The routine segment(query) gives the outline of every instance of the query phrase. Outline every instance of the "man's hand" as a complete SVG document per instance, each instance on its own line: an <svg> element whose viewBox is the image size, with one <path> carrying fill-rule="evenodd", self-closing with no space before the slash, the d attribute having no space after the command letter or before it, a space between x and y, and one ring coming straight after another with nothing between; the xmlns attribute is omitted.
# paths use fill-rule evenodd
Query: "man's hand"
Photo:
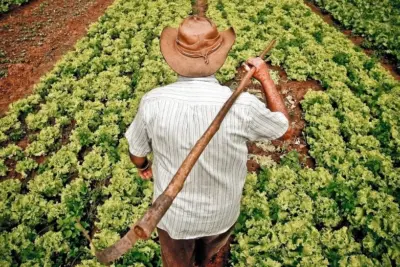
<svg viewBox="0 0 400 267"><path fill-rule="evenodd" d="M139 175L142 179L146 180L150 180L151 179L153 175L152 171L151 162L150 165L147 169L142 171L140 170L138 170Z"/></svg>
<svg viewBox="0 0 400 267"><path fill-rule="evenodd" d="M250 67L254 67L257 69L256 70L252 76L260 82L272 80L269 73L269 69L267 65L261 58L257 57L258 58L250 58L250 59L246 61L245 68L248 72L250 69Z"/></svg>
<svg viewBox="0 0 400 267"><path fill-rule="evenodd" d="M139 176L143 179L146 180L147 180L151 179L153 175L152 170L152 166L151 168L152 163L151 161L146 158L148 157L140 157L130 154L130 158L133 164L137 167Z"/></svg>

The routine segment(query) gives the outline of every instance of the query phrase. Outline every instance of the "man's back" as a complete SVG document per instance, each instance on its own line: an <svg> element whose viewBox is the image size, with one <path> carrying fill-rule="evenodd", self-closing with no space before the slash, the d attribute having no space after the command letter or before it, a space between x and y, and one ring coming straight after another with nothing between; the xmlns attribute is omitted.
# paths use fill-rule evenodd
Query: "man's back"
<svg viewBox="0 0 400 267"><path fill-rule="evenodd" d="M287 120L282 113L271 113L257 98L245 92L240 96L223 121L219 130L213 138L195 165L187 179L183 188L161 221L158 227L168 232L173 239L185 239L218 234L224 232L232 226L239 215L241 194L246 174L247 149L245 141L263 138L268 139L274 139L281 136L287 130ZM154 89L143 98L137 119L130 127L127 134L132 154L137 155L145 155L152 150L154 154L153 172L154 176L154 199L162 193L181 164L196 142L203 134L231 94L230 88L219 85L215 78L211 76L202 78L179 78L178 82L161 88ZM134 140L129 136L136 136Z"/></svg>

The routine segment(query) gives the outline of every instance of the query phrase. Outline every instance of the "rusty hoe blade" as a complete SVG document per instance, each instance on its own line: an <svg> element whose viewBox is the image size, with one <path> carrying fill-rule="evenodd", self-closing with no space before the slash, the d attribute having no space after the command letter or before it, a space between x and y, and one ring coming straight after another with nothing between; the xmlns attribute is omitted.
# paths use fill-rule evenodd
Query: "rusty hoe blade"
<svg viewBox="0 0 400 267"><path fill-rule="evenodd" d="M106 264L116 260L130 249L134 245L138 238L142 239L146 239L150 238L151 234L154 230L159 222L171 205L173 201L182 188L186 179L194 165L212 138L219 129L222 122L228 112L236 100L243 91L249 81L255 72L255 68L253 66L245 76L236 90L232 93L231 97L227 100L209 127L203 135L197 142L188 155L176 173L163 193L156 199L152 205L144 215L130 230L122 239L118 241L112 246L96 253L97 258L101 263ZM260 56L262 59L275 46L275 39L266 48Z"/></svg>
<svg viewBox="0 0 400 267"><path fill-rule="evenodd" d="M137 242L138 238L133 230L133 228L131 228L123 237L110 247L107 248L103 250L97 251L96 252L96 256L100 263L107 264L116 260L124 254L133 247L136 242Z"/></svg>

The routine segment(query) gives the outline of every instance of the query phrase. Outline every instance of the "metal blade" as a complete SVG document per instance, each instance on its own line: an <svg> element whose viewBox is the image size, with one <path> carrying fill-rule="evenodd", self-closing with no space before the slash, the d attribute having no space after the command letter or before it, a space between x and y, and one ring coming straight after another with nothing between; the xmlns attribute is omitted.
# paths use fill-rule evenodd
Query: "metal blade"
<svg viewBox="0 0 400 267"><path fill-rule="evenodd" d="M133 227L123 236L125 237L122 238L110 247L107 248L103 250L97 251L96 252L96 256L101 263L106 264L107 264L116 260L124 254L133 247L136 242L137 242L138 238L134 232Z"/></svg>

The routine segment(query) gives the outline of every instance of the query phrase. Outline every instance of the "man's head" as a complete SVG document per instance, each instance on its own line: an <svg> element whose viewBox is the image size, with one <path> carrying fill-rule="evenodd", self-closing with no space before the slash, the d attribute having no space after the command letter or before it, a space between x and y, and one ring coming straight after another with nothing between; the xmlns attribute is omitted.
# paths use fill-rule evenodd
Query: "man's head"
<svg viewBox="0 0 400 267"><path fill-rule="evenodd" d="M191 77L202 77L214 74L223 64L235 40L235 34L233 28L227 30L222 32L218 32L216 25L209 19L204 16L205 7L204 10L197 15L187 17L180 25L178 29L166 27L161 34L160 43L161 51L166 61L173 70L182 76Z"/></svg>

